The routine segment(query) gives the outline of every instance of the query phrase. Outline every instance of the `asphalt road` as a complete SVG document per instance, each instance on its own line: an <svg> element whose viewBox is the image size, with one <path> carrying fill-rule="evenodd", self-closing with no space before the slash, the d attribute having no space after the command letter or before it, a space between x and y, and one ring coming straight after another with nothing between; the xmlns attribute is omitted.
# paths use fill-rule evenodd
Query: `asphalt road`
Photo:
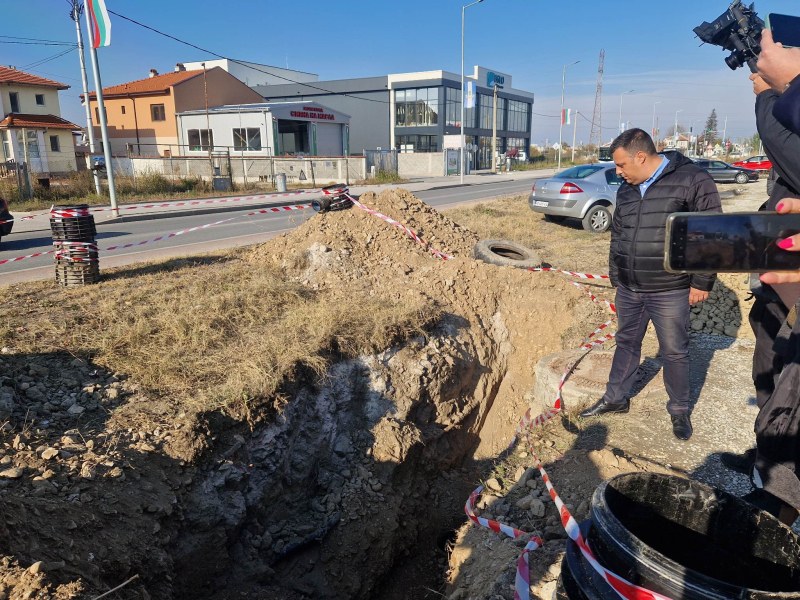
<svg viewBox="0 0 800 600"><path fill-rule="evenodd" d="M97 240L100 251L101 269L160 259L172 258L259 243L290 230L314 216L312 209L245 216L255 208L243 206L242 210L209 212L204 214L176 213L172 216L154 219L97 223ZM442 187L414 192L416 196L437 209L452 207L461 204L529 192L533 179L490 182L467 186ZM0 265L0 285L54 278L53 254L44 255ZM52 240L49 229L11 234L0 241L0 261L52 250ZM216 224L206 228L138 246L107 251L109 247L146 242L165 235L212 223Z"/></svg>

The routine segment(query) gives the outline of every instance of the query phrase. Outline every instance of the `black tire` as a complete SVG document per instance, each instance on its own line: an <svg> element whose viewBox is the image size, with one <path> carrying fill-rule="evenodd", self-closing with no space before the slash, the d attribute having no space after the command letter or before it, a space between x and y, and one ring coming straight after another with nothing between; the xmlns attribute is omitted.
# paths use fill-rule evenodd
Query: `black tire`
<svg viewBox="0 0 800 600"><path fill-rule="evenodd" d="M735 183L740 184L740 185L748 183L749 179L749 178L748 174L741 172L739 172L735 177Z"/></svg>
<svg viewBox="0 0 800 600"><path fill-rule="evenodd" d="M612 217L608 207L603 205L594 205L586 213L582 220L582 225L585 230L594 233L602 233L608 231L611 225Z"/></svg>
<svg viewBox="0 0 800 600"><path fill-rule="evenodd" d="M774 169L769 169L766 184L766 189L768 196L771 196L772 194L776 179L777 179L777 175Z"/></svg>
<svg viewBox="0 0 800 600"><path fill-rule="evenodd" d="M541 260L537 253L532 250L514 242L506 240L482 240L477 243L472 251L475 258L492 265L503 266L508 266L520 268L535 268L541 266Z"/></svg>
<svg viewBox="0 0 800 600"><path fill-rule="evenodd" d="M565 216L554 215L544 214L543 216L545 221L551 222L554 223L559 223L563 222L566 218Z"/></svg>

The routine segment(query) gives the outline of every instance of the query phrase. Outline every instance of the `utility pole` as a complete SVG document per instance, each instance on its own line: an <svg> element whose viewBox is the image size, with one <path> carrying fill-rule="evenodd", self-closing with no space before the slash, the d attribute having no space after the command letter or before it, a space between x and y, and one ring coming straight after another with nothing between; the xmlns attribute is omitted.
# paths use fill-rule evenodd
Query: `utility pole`
<svg viewBox="0 0 800 600"><path fill-rule="evenodd" d="M598 71L594 107L590 131L589 142L590 145L595 145L598 153L602 142L601 111L602 99L602 91L604 67L604 49L601 49L599 57Z"/></svg>
<svg viewBox="0 0 800 600"><path fill-rule="evenodd" d="M574 166L575 158L576 132L577 126L577 119L580 113L577 110L575 113L575 118L573 128L572 153L571 151L571 161Z"/></svg>
<svg viewBox="0 0 800 600"><path fill-rule="evenodd" d="M111 159L111 149L109 140L106 114L103 97L102 85L96 49L94 46L92 27L88 10L84 11L91 44L90 55L96 88L98 108L98 113L101 129L101 133L106 170L108 178L108 184L111 212L114 217L119 217L119 212L117 203L112 160Z"/></svg>
<svg viewBox="0 0 800 600"><path fill-rule="evenodd" d="M94 155L96 151L89 97L88 82L85 61L82 31L80 23L80 16L83 9L78 0L72 0L72 9L70 16L75 23L77 37L78 53L80 63L85 112L90 153L90 156ZM92 168L95 189L98 196L102 194L102 190L98 170Z"/></svg>

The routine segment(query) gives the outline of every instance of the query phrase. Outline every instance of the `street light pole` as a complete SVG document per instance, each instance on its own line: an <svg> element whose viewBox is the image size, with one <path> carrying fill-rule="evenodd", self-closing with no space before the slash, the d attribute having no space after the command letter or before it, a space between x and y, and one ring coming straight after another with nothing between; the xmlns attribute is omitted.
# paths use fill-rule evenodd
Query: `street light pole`
<svg viewBox="0 0 800 600"><path fill-rule="evenodd" d="M469 4L462 6L461 17L461 111L460 144L460 183L464 184L465 156L465 142L464 131L465 109L465 92L464 85L465 81L464 70L464 42L465 12L466 8L482 2L484 0L477 0Z"/></svg>
<svg viewBox="0 0 800 600"><path fill-rule="evenodd" d="M678 146L678 113L683 111L682 110L684 109L677 109L675 115L674 138L673 142L674 141L673 145L677 150Z"/></svg>
<svg viewBox="0 0 800 600"><path fill-rule="evenodd" d="M622 133L624 130L624 125L622 121L622 112L623 98L625 94L633 93L636 90L632 89L627 91L620 94L619 117L619 126L620 128L619 133Z"/></svg>
<svg viewBox="0 0 800 600"><path fill-rule="evenodd" d="M652 127L651 133L654 140L654 142L657 136L656 131L656 105L661 103L661 101L656 101L653 106L653 110Z"/></svg>
<svg viewBox="0 0 800 600"><path fill-rule="evenodd" d="M564 109L565 78L566 67L575 65L580 62L579 60L563 66L562 71L561 105L561 108L559 116L560 121L559 134L558 164L557 168L559 171L561 167L562 145L562 134L564 118L563 119Z"/></svg>

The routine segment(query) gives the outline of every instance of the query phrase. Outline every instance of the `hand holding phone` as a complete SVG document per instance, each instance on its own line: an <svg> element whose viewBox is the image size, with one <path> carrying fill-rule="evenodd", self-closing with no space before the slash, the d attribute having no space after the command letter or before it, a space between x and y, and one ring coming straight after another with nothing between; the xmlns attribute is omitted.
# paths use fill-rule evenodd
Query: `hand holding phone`
<svg viewBox="0 0 800 600"><path fill-rule="evenodd" d="M772 40L776 43L781 43L784 48L795 48L800 47L800 17L773 13L767 15L765 23L765 27L771 31Z"/></svg>
<svg viewBox="0 0 800 600"><path fill-rule="evenodd" d="M760 280L764 283L772 285L779 284L791 284L800 283L800 272L768 272L761 275ZM800 199L794 198L785 198L778 203L776 210L780 216L787 217L796 217L800 216ZM800 235L795 235L783 239L792 241L790 246L788 241L782 244L785 248L785 253L800 256Z"/></svg>
<svg viewBox="0 0 800 600"><path fill-rule="evenodd" d="M758 72L769 85L778 92L783 92L787 84L791 82L800 72L800 48L785 48L775 43L771 31L765 28L762 32L760 44L761 48L757 62Z"/></svg>
<svg viewBox="0 0 800 600"><path fill-rule="evenodd" d="M674 213L667 218L665 249L665 270L672 272L694 273L745 272L798 271L792 274L800 282L800 252L789 252L778 245L782 241L800 233L800 214L781 214L774 212L752 212L748 213ZM796 201L800 210L800 200ZM762 276L762 281L769 283Z"/></svg>

